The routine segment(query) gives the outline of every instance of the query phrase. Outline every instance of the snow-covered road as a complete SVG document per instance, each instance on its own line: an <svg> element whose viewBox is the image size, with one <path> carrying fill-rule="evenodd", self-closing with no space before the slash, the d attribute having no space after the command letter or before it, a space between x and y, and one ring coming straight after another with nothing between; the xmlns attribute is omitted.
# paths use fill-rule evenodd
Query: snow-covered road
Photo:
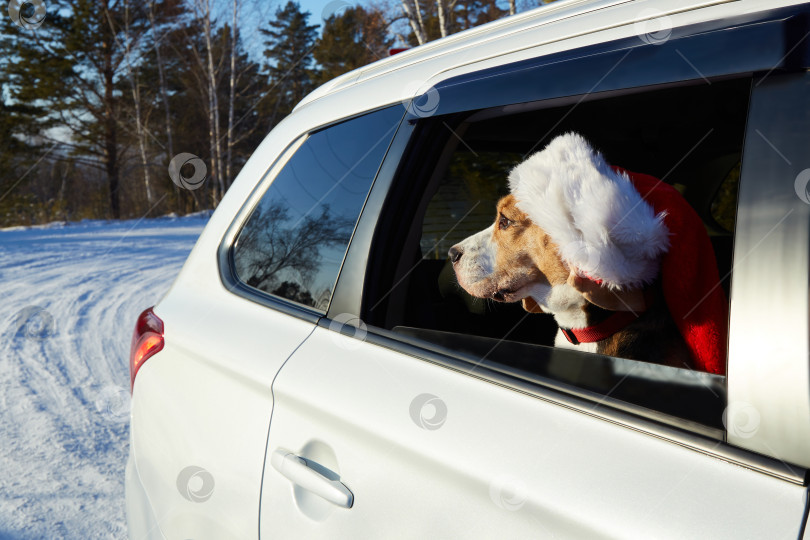
<svg viewBox="0 0 810 540"><path fill-rule="evenodd" d="M207 215L117 222L90 221L77 224L0 230L0 539L126 538L124 507L124 474L128 445L129 385L128 358L132 327L139 312L156 303L169 287L207 220Z"/></svg>

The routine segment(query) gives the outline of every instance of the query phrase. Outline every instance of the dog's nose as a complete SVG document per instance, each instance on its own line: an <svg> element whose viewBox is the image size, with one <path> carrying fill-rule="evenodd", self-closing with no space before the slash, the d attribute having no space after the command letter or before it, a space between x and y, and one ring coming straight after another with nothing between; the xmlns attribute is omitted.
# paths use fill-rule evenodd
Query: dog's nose
<svg viewBox="0 0 810 540"><path fill-rule="evenodd" d="M459 248L454 246L449 249L448 255L452 263L455 263L459 261L463 254L463 251Z"/></svg>

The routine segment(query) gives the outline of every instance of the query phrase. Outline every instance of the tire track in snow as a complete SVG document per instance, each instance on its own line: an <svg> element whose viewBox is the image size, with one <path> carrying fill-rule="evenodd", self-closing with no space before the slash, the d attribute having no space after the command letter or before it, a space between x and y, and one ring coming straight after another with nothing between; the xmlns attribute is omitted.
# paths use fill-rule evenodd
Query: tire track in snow
<svg viewBox="0 0 810 540"><path fill-rule="evenodd" d="M124 468L128 451L129 343L135 318L145 308L155 304L169 287L203 227L207 218L192 217L177 219L164 218L134 222L85 222L64 226L0 230L0 450L0 538L125 538L126 532L124 513ZM40 339L36 337L44 318L20 329L19 312L31 306L42 306L53 318L53 327Z"/></svg>

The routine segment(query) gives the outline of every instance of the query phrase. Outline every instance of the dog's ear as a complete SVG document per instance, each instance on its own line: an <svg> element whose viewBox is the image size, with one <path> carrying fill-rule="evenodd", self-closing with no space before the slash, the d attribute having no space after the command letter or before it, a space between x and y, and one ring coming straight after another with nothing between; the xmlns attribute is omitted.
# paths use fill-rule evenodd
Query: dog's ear
<svg viewBox="0 0 810 540"><path fill-rule="evenodd" d="M597 306L610 311L621 311L642 312L646 310L646 303L643 290L641 289L612 290L592 280L581 277L572 270L566 283L579 292L591 303Z"/></svg>
<svg viewBox="0 0 810 540"><path fill-rule="evenodd" d="M525 311L532 313L545 313L542 309L531 296L522 299L522 306Z"/></svg>

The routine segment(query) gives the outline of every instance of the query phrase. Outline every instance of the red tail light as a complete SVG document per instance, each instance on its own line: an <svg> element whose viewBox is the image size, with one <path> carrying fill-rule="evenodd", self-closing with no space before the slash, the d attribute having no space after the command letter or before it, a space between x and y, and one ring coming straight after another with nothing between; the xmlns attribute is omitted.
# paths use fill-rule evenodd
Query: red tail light
<svg viewBox="0 0 810 540"><path fill-rule="evenodd" d="M152 356L163 349L164 345L164 326L163 321L154 314L153 308L149 308L140 314L137 320L131 343L130 359L131 391L134 386L134 382L138 371L145 361Z"/></svg>

